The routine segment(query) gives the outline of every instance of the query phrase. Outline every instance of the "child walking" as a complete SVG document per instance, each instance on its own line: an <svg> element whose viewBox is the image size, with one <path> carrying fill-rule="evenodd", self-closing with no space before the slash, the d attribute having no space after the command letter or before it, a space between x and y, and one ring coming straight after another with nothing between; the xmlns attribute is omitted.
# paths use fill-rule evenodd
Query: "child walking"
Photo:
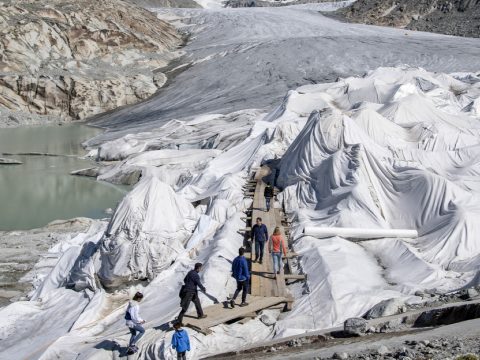
<svg viewBox="0 0 480 360"><path fill-rule="evenodd" d="M131 336L127 350L127 354L133 354L139 350L136 344L140 338L144 335L145 331L142 325L146 322L140 317L139 308L139 302L143 299L143 295L141 292L137 292L129 303L125 315L126 324L130 330Z"/></svg>
<svg viewBox="0 0 480 360"><path fill-rule="evenodd" d="M182 329L182 325L180 322L176 322L173 326L175 330L175 332L172 338L172 348L177 351L177 360L186 360L186 351L190 351L190 343L188 334L186 330Z"/></svg>

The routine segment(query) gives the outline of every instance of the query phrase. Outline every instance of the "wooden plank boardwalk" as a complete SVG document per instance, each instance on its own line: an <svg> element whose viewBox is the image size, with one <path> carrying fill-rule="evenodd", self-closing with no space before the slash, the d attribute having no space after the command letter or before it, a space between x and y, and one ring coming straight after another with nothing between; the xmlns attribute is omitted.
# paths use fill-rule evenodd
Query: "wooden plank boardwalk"
<svg viewBox="0 0 480 360"><path fill-rule="evenodd" d="M279 275L274 274L273 267L273 262L270 254L268 254L268 243L265 247L263 260L262 264L252 261L255 257L255 247L253 243L251 245L252 250L250 253L252 275L250 291L252 296L271 297L279 297L287 299L286 304L286 310L290 310L293 299L287 288L283 270ZM266 225L270 236L276 226L278 226L284 239L288 241L283 227L278 218L282 218L279 209L274 209L274 202L272 198L270 211L267 212L265 207L264 190L266 185L262 179L266 176L270 174L270 168L264 166L256 171L254 179L256 183L255 191L253 200L251 220L253 225L258 217L262 218L262 223Z"/></svg>
<svg viewBox="0 0 480 360"><path fill-rule="evenodd" d="M241 319L247 317L255 317L258 311L286 302L287 299L280 297L268 297L248 296L248 305L243 307L237 306L235 308L231 309L226 301L225 302L206 307L203 312L208 316L202 319L196 319L196 313L189 313L184 316L184 325L194 329L202 333L207 334L211 332L210 328L214 326L232 321L237 319Z"/></svg>
<svg viewBox="0 0 480 360"><path fill-rule="evenodd" d="M231 308L227 301L207 307L203 310L207 317L203 319L197 319L194 312L190 312L184 316L184 325L202 333L207 334L211 332L210 328L220 324L233 322L244 318L255 317L261 310L282 304L283 310L290 310L293 299L286 285L286 279L303 279L303 275L285 275L283 269L280 274L274 274L272 256L268 254L266 245L262 264L251 261L255 256L254 244L251 244L252 251L245 254L251 263L251 276L250 293L247 298L248 306ZM288 238L285 233L285 229L282 225L282 215L279 208L275 210L273 198L270 211L265 211L264 189L266 184L261 180L270 173L270 167L264 166L255 170L254 179L249 181L244 188L247 196L253 196L251 215L246 216L245 221L254 224L257 217L261 217L271 236L275 226L279 227L282 235L286 241L285 246L289 245ZM288 262L290 258L297 256L294 252L289 251L284 259L287 263L287 270L289 270ZM246 237L250 239L251 226L247 226L239 231L245 233Z"/></svg>

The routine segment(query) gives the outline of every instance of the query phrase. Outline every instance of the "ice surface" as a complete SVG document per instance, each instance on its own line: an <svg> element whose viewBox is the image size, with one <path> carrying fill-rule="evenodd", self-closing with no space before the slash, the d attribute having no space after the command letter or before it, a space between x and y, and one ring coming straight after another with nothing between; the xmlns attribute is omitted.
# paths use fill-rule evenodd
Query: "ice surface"
<svg viewBox="0 0 480 360"><path fill-rule="evenodd" d="M302 85L320 83L354 75L362 75L367 71L383 66L395 66L404 64L423 67L429 71L452 72L466 72L479 71L480 39L462 38L390 28L341 23L323 16L316 10L319 5L310 4L305 7L299 6L273 8L209 9L157 9L161 16L173 17L182 22L180 29L191 33L191 41L184 47L186 64L169 85L150 99L138 105L103 115L98 123L112 130L89 142L97 144L129 134L148 131L164 125L173 119L181 119L202 114L227 114L233 111L254 108L263 109L278 105L284 95L290 90ZM397 72L376 81L394 84L390 77L399 76Z"/></svg>

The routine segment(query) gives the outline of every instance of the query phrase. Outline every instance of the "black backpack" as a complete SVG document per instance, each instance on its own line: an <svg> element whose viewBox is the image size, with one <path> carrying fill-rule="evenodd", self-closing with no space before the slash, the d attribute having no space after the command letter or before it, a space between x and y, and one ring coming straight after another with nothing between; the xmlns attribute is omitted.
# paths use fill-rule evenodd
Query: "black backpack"
<svg viewBox="0 0 480 360"><path fill-rule="evenodd" d="M125 320L130 321L132 320L131 313L130 315L129 308L127 308L124 318Z"/></svg>

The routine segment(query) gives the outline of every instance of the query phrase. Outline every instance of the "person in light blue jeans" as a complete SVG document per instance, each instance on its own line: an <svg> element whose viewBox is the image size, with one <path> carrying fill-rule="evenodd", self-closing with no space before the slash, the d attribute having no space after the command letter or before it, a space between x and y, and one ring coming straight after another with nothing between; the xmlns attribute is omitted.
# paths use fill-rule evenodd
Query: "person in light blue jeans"
<svg viewBox="0 0 480 360"><path fill-rule="evenodd" d="M283 268L282 255L282 251L286 257L287 251L285 244L285 240L283 238L279 227L276 227L270 239L269 244L269 251L272 255L273 265L274 269L274 273L278 275Z"/></svg>
<svg viewBox="0 0 480 360"><path fill-rule="evenodd" d="M142 325L146 322L140 317L139 310L139 302L143 299L143 295L141 292L137 292L129 303L125 315L126 325L128 326L131 336L128 347L127 352L128 354L132 354L138 351L138 347L136 345L140 338L144 335L145 331Z"/></svg>

